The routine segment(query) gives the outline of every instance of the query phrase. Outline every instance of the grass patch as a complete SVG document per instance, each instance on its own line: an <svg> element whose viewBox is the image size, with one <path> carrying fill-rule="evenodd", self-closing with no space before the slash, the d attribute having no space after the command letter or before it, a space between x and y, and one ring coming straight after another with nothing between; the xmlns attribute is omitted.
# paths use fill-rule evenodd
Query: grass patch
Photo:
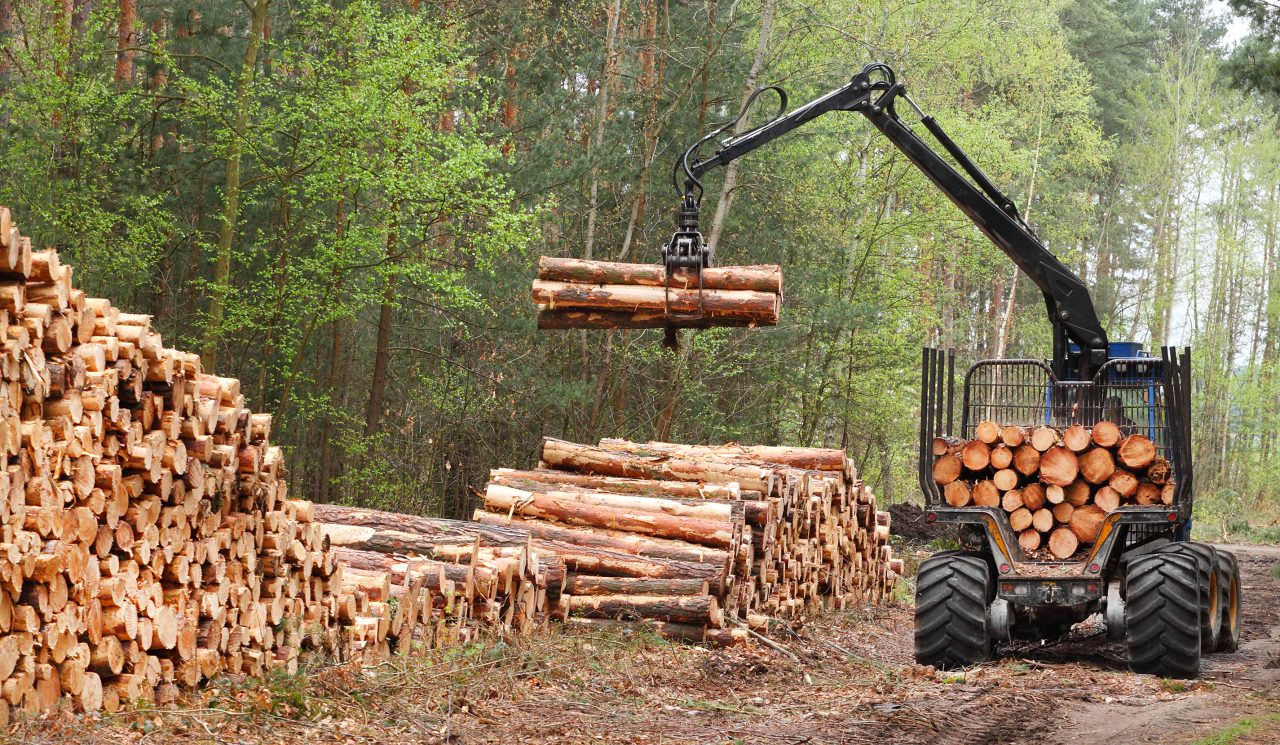
<svg viewBox="0 0 1280 745"><path fill-rule="evenodd" d="M1225 728L1195 741L1194 745L1232 745L1240 739L1255 733L1263 727L1280 721L1280 714L1272 714L1263 716L1243 718L1229 725Z"/></svg>

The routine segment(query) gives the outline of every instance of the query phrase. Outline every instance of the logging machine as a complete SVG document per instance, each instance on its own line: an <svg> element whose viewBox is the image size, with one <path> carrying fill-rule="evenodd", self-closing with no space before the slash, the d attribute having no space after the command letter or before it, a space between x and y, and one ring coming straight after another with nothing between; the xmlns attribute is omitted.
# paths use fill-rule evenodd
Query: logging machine
<svg viewBox="0 0 1280 745"><path fill-rule="evenodd" d="M1091 614L1102 613L1110 638L1125 641L1132 670L1174 677L1197 677L1202 652L1235 650L1240 633L1240 574L1233 555L1189 540L1193 496L1190 439L1190 349L1163 348L1155 357L1133 342L1111 342L1099 320L1085 283L1051 253L1014 205L932 118L918 107L887 65L873 62L843 86L788 112L785 90L771 85L753 92L737 118L688 147L673 169L673 182L680 200L676 231L661 253L667 272L712 267L714 250L699 233L702 176L831 111L857 112L867 118L1039 287L1054 334L1050 359L981 359L964 372L960 400L956 401L954 352L923 349L918 467L929 522L958 523L961 549L936 553L921 564L916 582L916 660L939 667L965 666L990 658L999 642L1057 638ZM934 475L935 457L950 457L962 441L977 438L980 423L1019 433L1045 427L1095 431L1109 421L1125 435L1150 439L1162 468L1160 499L1094 511L1099 517L1068 558L1024 548L1002 506L953 505L946 497ZM716 154L701 158L700 149L732 128L766 91L779 96L778 113L767 122L721 142ZM908 105L951 162L898 117L898 101ZM1103 487L1080 480L1084 499ZM1019 478L1025 488L1039 481L1034 471ZM986 477L967 470L961 475L974 480Z"/></svg>

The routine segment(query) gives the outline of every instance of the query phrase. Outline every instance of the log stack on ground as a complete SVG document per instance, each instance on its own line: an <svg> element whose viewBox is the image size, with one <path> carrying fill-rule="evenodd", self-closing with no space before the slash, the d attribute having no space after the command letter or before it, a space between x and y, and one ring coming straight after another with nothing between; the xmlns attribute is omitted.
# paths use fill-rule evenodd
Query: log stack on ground
<svg viewBox="0 0 1280 745"><path fill-rule="evenodd" d="M499 633L524 632L537 627L547 618L549 604L556 602L565 584L565 565L554 553L532 551L528 532L461 521L421 517L368 509L327 505L315 505L316 521L344 566L344 578L355 578L355 584L388 580L390 596L377 599L383 602L394 596L400 623L392 622L385 636L366 640L365 646L377 645L375 659L397 651L409 652L408 645L433 648L469 641L480 629Z"/></svg>
<svg viewBox="0 0 1280 745"><path fill-rule="evenodd" d="M1018 542L1030 559L1063 560L1075 558L1093 545L1108 514L1127 505L1147 506L1172 504L1176 489L1169 462L1158 454L1156 446L1147 436L1134 432L1127 433L1111 421L1101 421L1089 429L1077 424L1066 428L1002 426L987 420L976 425L971 441L937 438L932 443L934 481L941 487L944 499L951 507L1001 507L1008 515L1010 525L1018 534Z"/></svg>
<svg viewBox="0 0 1280 745"><path fill-rule="evenodd" d="M538 275L531 288L532 299L539 305L538 324L541 329L589 328L594 329L703 328L718 326L776 326L782 299L782 277L780 267L773 265L705 268L700 274L684 270L668 273L663 266L540 257Z"/></svg>
<svg viewBox="0 0 1280 745"><path fill-rule="evenodd" d="M569 571L566 589L553 607L554 613L572 623L607 625L621 621L649 623L656 632L672 638L727 644L746 638L742 625L766 625L769 618L793 618L807 612L885 599L902 567L893 560L888 541L888 513L875 511L875 500L842 450L810 448L681 445L605 439L596 448L546 437L538 470L495 469L472 519L481 524L527 530L535 551L555 553Z"/></svg>
<svg viewBox="0 0 1280 745"><path fill-rule="evenodd" d="M306 501L288 499L281 450L270 443L272 416L247 410L238 380L204 373L199 356L166 347L147 316L127 313L74 287L72 270L54 250L36 251L0 207L0 333L5 346L0 365L0 445L5 457L0 483L0 722L13 710L40 713L64 702L79 711L114 710L138 700L172 701L179 689L223 673L260 675L274 668L295 669L302 649L340 647L342 573Z"/></svg>

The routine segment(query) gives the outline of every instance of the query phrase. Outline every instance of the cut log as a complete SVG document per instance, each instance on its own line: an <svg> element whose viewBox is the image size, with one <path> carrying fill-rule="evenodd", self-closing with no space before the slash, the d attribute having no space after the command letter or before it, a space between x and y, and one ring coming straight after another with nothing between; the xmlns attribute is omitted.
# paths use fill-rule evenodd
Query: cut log
<svg viewBox="0 0 1280 745"><path fill-rule="evenodd" d="M1047 449L1040 458L1040 477L1045 483L1064 487L1075 481L1079 472L1077 457L1071 450L1065 447L1055 445Z"/></svg>
<svg viewBox="0 0 1280 745"><path fill-rule="evenodd" d="M564 591L571 596L602 595L651 595L672 596L707 595L709 591L707 582L702 579L665 579L593 576L573 573L568 576Z"/></svg>
<svg viewBox="0 0 1280 745"><path fill-rule="evenodd" d="M1121 502L1121 496L1118 491L1110 486L1105 486L1100 488L1094 496L1094 504L1108 514L1116 510L1119 506Z"/></svg>
<svg viewBox="0 0 1280 745"><path fill-rule="evenodd" d="M1036 528L1027 528L1019 532L1018 537L1018 542L1023 551L1028 552L1037 550L1040 547L1042 539L1041 533Z"/></svg>
<svg viewBox="0 0 1280 745"><path fill-rule="evenodd" d="M1016 471L1024 476L1030 477L1036 475L1039 469L1040 459L1040 452L1030 444L1025 444L1020 446L1016 449L1014 454L1013 465Z"/></svg>
<svg viewBox="0 0 1280 745"><path fill-rule="evenodd" d="M990 480L981 480L976 483L972 489L971 496L973 504L980 507L996 507L1000 506L1001 500L1001 493L994 482Z"/></svg>
<svg viewBox="0 0 1280 745"><path fill-rule="evenodd" d="M662 265L636 264L542 256L539 260L537 279L553 281L611 285L615 284L660 287L665 284L669 287L684 289L735 290L749 290L777 294L782 292L782 273L780 267L771 265L710 267L702 270L700 274L682 268L668 273Z"/></svg>
<svg viewBox="0 0 1280 745"><path fill-rule="evenodd" d="M1041 484L1033 482L1022 489L1022 503L1029 509L1033 511L1038 510L1044 506L1047 501L1044 488Z"/></svg>
<svg viewBox="0 0 1280 745"><path fill-rule="evenodd" d="M965 444L961 451L961 457L964 467L971 471L978 472L988 467L989 461L990 450L987 444L979 440L972 440Z"/></svg>
<svg viewBox="0 0 1280 745"><path fill-rule="evenodd" d="M1092 488L1085 480L1077 480L1064 489L1065 497L1065 502L1077 508L1087 503L1092 493Z"/></svg>
<svg viewBox="0 0 1280 745"><path fill-rule="evenodd" d="M1033 513L1025 507L1017 509L1010 514L1009 519L1011 527L1016 531L1022 531L1028 529L1032 525L1033 519Z"/></svg>
<svg viewBox="0 0 1280 745"><path fill-rule="evenodd" d="M1088 482L1095 485L1105 484L1115 471L1115 463L1111 452L1103 448L1099 447L1088 450L1078 460L1080 475Z"/></svg>
<svg viewBox="0 0 1280 745"><path fill-rule="evenodd" d="M1019 478L1017 472L1011 469L1006 468L995 472L992 480L996 488L1003 492L1016 489L1019 483Z"/></svg>
<svg viewBox="0 0 1280 745"><path fill-rule="evenodd" d="M1134 474L1122 469L1117 469L1108 480L1107 485L1118 493L1120 497L1125 498L1133 496L1138 488L1139 480Z"/></svg>
<svg viewBox="0 0 1280 745"><path fill-rule="evenodd" d="M541 539L622 553L631 553L643 557L726 566L730 558L728 552L690 543L649 537L629 532L575 528L541 520L523 519L477 509L472 517L478 524L515 528L526 532L526 542L530 535Z"/></svg>
<svg viewBox="0 0 1280 745"><path fill-rule="evenodd" d="M552 468L606 476L719 483L738 483L742 488L772 494L776 483L775 470L756 465L660 456L640 456L544 437L541 453L542 461Z"/></svg>
<svg viewBox="0 0 1280 745"><path fill-rule="evenodd" d="M1033 513L1032 520L1032 526L1037 530L1043 533L1051 530L1054 525L1054 517L1052 511L1046 508L1041 508Z"/></svg>
<svg viewBox="0 0 1280 745"><path fill-rule="evenodd" d="M991 467L998 470L1010 468L1013 460L1013 451L1002 443L992 448L989 459Z"/></svg>
<svg viewBox="0 0 1280 745"><path fill-rule="evenodd" d="M1064 502L1053 506L1052 510L1053 516L1056 522L1064 524L1068 523L1075 508L1070 502Z"/></svg>
<svg viewBox="0 0 1280 745"><path fill-rule="evenodd" d="M1147 468L1154 460L1156 456L1156 449L1154 443L1145 436L1135 434L1125 438L1120 443L1117 449L1117 456L1121 463L1130 469L1137 471Z"/></svg>
<svg viewBox="0 0 1280 745"><path fill-rule="evenodd" d="M961 459L958 455L941 455L935 462L933 468L933 477L936 483L940 485L945 486L955 481L960 477L963 469L963 463Z"/></svg>
<svg viewBox="0 0 1280 745"><path fill-rule="evenodd" d="M505 546L516 547L525 545L529 535L520 529L509 529L499 525L480 524L470 521L423 517L378 510L326 504L314 504L312 514L315 521L325 523L371 527L416 534L421 537L428 537L463 540L479 540L482 546Z"/></svg>
<svg viewBox="0 0 1280 745"><path fill-rule="evenodd" d="M1001 502L1002 509L1011 513L1023 507L1022 495L1020 490L1010 490L1003 494Z"/></svg>
<svg viewBox="0 0 1280 745"><path fill-rule="evenodd" d="M995 422L988 420L984 420L977 425L975 429L975 435L978 440L988 445L993 445L1000 441L1001 428Z"/></svg>
<svg viewBox="0 0 1280 745"><path fill-rule="evenodd" d="M618 284L600 285L542 280L534 280L531 292L532 300L548 309L593 310L634 312L639 310L662 311L713 319L732 319L774 326L779 316L780 298L778 293L740 290L681 289Z"/></svg>
<svg viewBox="0 0 1280 745"><path fill-rule="evenodd" d="M1069 527L1064 526L1055 529L1049 534L1049 552L1056 558L1064 560L1074 555L1079 546L1079 541L1076 535Z"/></svg>
<svg viewBox="0 0 1280 745"><path fill-rule="evenodd" d="M668 327L698 329L721 327L744 328L776 325L776 319L761 319L730 317L673 315L660 310L644 310L628 311L569 309L540 309L537 314L537 329L542 330L559 330L582 329L595 330L656 329Z"/></svg>
<svg viewBox="0 0 1280 745"><path fill-rule="evenodd" d="M957 453L963 444L963 440L955 438L935 437L931 442L931 454L936 457L952 453Z"/></svg>
<svg viewBox="0 0 1280 745"><path fill-rule="evenodd" d="M719 548L728 548L735 537L731 521L683 517L594 504L586 504L561 494L532 492L492 483L485 489L484 506L491 511L535 518L546 518L572 525L604 528L684 541Z"/></svg>
<svg viewBox="0 0 1280 745"><path fill-rule="evenodd" d="M950 483L945 486L943 495L945 500L950 507L963 507L969 504L971 500L971 493L969 487L965 482L957 480Z"/></svg>
<svg viewBox="0 0 1280 745"><path fill-rule="evenodd" d="M1135 500L1139 505L1148 506L1161 503L1161 496L1162 488L1154 484L1144 482L1136 485L1134 496Z"/></svg>
<svg viewBox="0 0 1280 745"><path fill-rule="evenodd" d="M679 623L701 624L719 628L724 625L724 615L714 596L597 595L593 596L569 596L569 615L574 616L622 620L647 619Z"/></svg>
<svg viewBox="0 0 1280 745"><path fill-rule="evenodd" d="M1148 467L1146 475L1148 480L1153 484L1162 485L1167 484L1171 476L1172 470L1171 464L1164 458L1160 457L1156 457Z"/></svg>
<svg viewBox="0 0 1280 745"><path fill-rule="evenodd" d="M520 470L502 468L490 470L490 482L518 487L519 482L538 481L551 484L568 485L620 494L632 494L644 496L662 496L691 499L701 498L734 500L741 499L757 499L763 496L756 492L745 492L735 483L723 484L624 478L573 473L560 470Z"/></svg>
<svg viewBox="0 0 1280 745"><path fill-rule="evenodd" d="M1058 434L1056 430L1051 427L1043 426L1034 430L1031 437L1031 445L1038 451L1042 453L1048 450L1058 443Z"/></svg>
<svg viewBox="0 0 1280 745"><path fill-rule="evenodd" d="M1096 505L1086 505L1076 509L1073 513L1069 525L1070 529L1074 534L1080 543L1091 544L1097 539L1106 516L1106 512Z"/></svg>
<svg viewBox="0 0 1280 745"><path fill-rule="evenodd" d="M1016 426L1004 426L1001 431L1001 439L1004 444L1011 449L1015 449L1022 445L1026 437L1024 430Z"/></svg>
<svg viewBox="0 0 1280 745"><path fill-rule="evenodd" d="M1049 504L1054 505L1062 504L1065 501L1066 493L1064 488L1055 484L1049 484L1045 489L1046 500Z"/></svg>
<svg viewBox="0 0 1280 745"><path fill-rule="evenodd" d="M1123 436L1118 426L1114 423L1109 421L1104 420L1096 423L1091 430L1091 437L1094 443L1100 447L1105 448L1110 448L1119 443Z"/></svg>
<svg viewBox="0 0 1280 745"><path fill-rule="evenodd" d="M1063 444L1073 452L1080 453L1089 448L1092 442L1089 431L1079 424L1074 424L1063 431L1062 436Z"/></svg>

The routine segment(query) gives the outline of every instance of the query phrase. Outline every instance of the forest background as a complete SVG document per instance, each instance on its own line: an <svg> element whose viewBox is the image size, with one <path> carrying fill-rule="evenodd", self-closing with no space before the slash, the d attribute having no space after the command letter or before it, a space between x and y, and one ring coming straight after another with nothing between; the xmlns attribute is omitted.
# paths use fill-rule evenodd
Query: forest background
<svg viewBox="0 0 1280 745"><path fill-rule="evenodd" d="M287 447L294 493L319 499L462 517L491 466L530 466L542 435L847 447L882 501L919 500L913 472L921 345L954 346L962 362L990 356L1044 357L1050 341L1038 290L859 116L832 114L709 179L703 225L723 263L782 263L787 293L781 324L772 330L703 330L664 352L657 332L537 332L527 289L538 254L653 263L674 222L671 167L688 143L735 115L754 86L781 83L798 104L841 84L870 60L892 64L913 95L1021 206L1059 257L1086 279L1111 338L1194 347L1198 530L1210 537L1274 532L1280 494L1280 9L1261 0L1208 3L1197 0L444 0L434 3L300 0L0 0L0 199L42 247L57 246L84 288L147 314L174 345L202 351L212 371L241 378L249 405L277 414L273 435Z"/></svg>

